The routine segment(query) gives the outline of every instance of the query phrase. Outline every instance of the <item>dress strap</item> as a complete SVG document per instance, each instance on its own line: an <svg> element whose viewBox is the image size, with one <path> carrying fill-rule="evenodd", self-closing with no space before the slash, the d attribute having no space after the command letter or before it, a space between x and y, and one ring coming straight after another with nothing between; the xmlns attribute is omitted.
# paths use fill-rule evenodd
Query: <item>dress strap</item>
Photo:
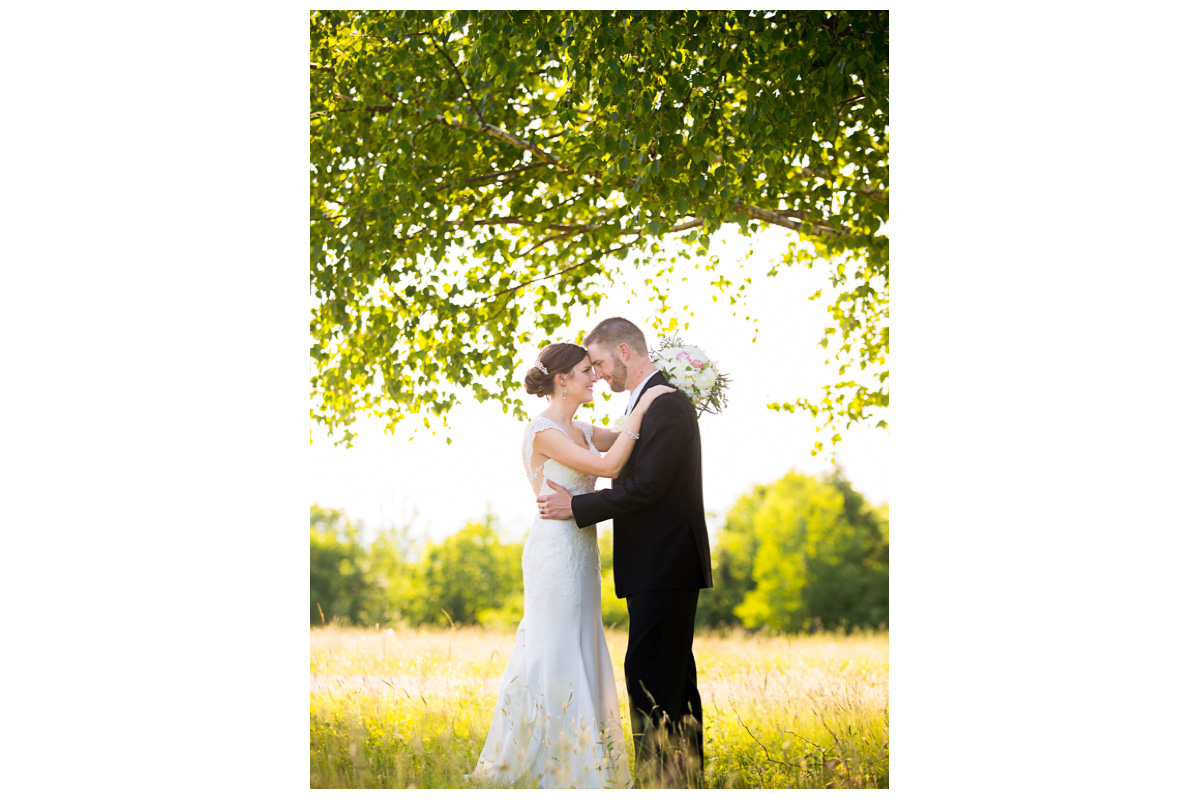
<svg viewBox="0 0 1200 800"><path fill-rule="evenodd" d="M553 428L569 436L565 430L553 421L545 417L536 417L530 422L531 436L549 428Z"/></svg>
<svg viewBox="0 0 1200 800"><path fill-rule="evenodd" d="M532 447L534 435L544 430L551 429L557 430L569 439L569 434L553 421L544 417L535 417L527 426L523 445L525 471L529 480L533 482L544 467L544 463L535 470L531 470Z"/></svg>

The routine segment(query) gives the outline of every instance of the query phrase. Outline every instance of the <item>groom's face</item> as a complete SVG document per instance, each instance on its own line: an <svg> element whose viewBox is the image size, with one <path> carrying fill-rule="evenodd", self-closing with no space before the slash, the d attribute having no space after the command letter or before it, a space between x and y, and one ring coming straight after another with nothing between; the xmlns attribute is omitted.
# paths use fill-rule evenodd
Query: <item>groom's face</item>
<svg viewBox="0 0 1200 800"><path fill-rule="evenodd" d="M609 385L612 391L619 393L627 390L627 367L619 357L618 353L604 348L599 345L593 344L588 347L589 356L592 360L593 374L596 378L605 380Z"/></svg>

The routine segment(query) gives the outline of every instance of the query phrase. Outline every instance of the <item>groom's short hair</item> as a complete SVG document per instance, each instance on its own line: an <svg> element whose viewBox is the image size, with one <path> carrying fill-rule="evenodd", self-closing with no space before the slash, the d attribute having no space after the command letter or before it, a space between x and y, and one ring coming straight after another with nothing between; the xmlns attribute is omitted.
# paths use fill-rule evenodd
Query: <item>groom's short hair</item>
<svg viewBox="0 0 1200 800"><path fill-rule="evenodd" d="M644 336L638 327L624 318L614 317L605 320L598 324L583 340L583 346L588 347L594 344L605 348L611 351L623 343L627 344L640 356L644 357L648 356L648 350Z"/></svg>

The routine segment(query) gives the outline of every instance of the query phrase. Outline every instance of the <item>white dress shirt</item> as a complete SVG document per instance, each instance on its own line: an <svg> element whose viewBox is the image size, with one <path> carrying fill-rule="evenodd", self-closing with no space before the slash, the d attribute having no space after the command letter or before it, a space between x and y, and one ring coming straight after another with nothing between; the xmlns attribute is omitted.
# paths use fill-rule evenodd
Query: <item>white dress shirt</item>
<svg viewBox="0 0 1200 800"><path fill-rule="evenodd" d="M632 412L640 393L646 384L654 374L656 374L660 371L656 369L649 375L633 390L625 412L626 417Z"/></svg>

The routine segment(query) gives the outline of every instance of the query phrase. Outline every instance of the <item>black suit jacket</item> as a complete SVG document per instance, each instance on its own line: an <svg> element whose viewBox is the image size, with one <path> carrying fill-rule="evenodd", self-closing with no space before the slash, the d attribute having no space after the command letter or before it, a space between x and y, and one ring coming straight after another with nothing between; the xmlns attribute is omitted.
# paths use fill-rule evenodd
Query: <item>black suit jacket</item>
<svg viewBox="0 0 1200 800"><path fill-rule="evenodd" d="M694 408L681 390L657 398L644 415L639 436L629 459L610 489L573 497L572 508L577 526L583 528L611 518L614 524L614 574L616 595L622 598L637 592L672 589L712 588L711 561L702 494L701 449L699 430ZM651 377L644 388L668 383L660 371Z"/></svg>

